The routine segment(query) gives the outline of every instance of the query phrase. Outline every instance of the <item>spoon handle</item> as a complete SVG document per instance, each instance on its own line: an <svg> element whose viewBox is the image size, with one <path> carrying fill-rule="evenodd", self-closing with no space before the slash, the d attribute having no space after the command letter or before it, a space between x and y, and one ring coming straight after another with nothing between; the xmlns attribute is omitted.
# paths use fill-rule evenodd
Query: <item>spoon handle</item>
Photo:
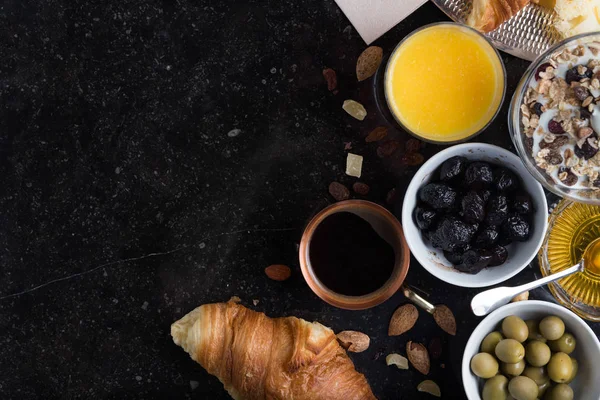
<svg viewBox="0 0 600 400"><path fill-rule="evenodd" d="M410 300L418 306L432 315L435 309L435 306L430 303L422 297L420 296L408 287L403 285L401 289L404 295Z"/></svg>
<svg viewBox="0 0 600 400"><path fill-rule="evenodd" d="M514 288L515 290L514 294L515 296L526 291L531 290L549 283L562 278L568 276L581 270L581 263L577 264L564 270L558 272L539 279L532 282L521 285Z"/></svg>

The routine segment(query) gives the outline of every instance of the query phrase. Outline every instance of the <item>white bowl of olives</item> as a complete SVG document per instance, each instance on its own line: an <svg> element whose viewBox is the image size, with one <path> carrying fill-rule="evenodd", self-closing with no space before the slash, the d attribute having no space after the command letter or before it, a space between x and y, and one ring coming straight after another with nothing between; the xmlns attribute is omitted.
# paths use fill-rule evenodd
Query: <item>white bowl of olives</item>
<svg viewBox="0 0 600 400"><path fill-rule="evenodd" d="M532 300L512 303L497 310L485 318L472 333L464 351L462 365L462 375L464 388L469 400L534 400L538 399L551 400L600 400L600 382L597 378L595 368L600 358L600 342L588 325L579 317L564 307L548 302Z"/></svg>

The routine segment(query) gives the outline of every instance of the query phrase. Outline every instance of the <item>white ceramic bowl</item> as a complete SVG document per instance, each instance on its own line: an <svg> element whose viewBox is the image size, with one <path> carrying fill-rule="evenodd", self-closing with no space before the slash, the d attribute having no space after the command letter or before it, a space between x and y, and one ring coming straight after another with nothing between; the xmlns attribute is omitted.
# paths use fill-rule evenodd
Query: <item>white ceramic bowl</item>
<svg viewBox="0 0 600 400"><path fill-rule="evenodd" d="M462 287L483 287L493 285L504 281L515 275L526 267L535 257L542 244L548 223L547 204L543 189L539 182L531 175L518 157L510 152L497 146L481 143L466 143L450 147L436 154L419 169L411 181L404 198L402 214L402 224L407 242L412 253L421 265L432 274L443 281ZM445 259L441 250L435 248L427 241L423 237L413 218L413 212L417 204L418 191L424 184L438 179L437 175L438 169L442 163L453 156L462 156L472 161L484 161L505 167L515 172L531 197L534 207L534 212L529 240L521 243L514 243L506 247L509 253L507 261L500 266L485 269L474 275L461 272L453 268L451 263Z"/></svg>
<svg viewBox="0 0 600 400"><path fill-rule="evenodd" d="M573 334L577 340L576 349L571 355L578 361L579 368L577 377L570 385L574 391L574 398L578 400L600 400L600 381L597 377L598 360L600 360L600 342L586 322L569 310L559 305L548 302L531 300L513 303L502 307L492 313L480 322L469 338L463 355L462 368L462 376L465 392L469 400L481 400L481 394L483 380L474 375L470 369L470 362L473 356L479 352L481 342L488 333L499 329L502 320L509 315L515 315L525 320L530 319L540 320L544 317L550 315L556 315L564 321L567 331Z"/></svg>

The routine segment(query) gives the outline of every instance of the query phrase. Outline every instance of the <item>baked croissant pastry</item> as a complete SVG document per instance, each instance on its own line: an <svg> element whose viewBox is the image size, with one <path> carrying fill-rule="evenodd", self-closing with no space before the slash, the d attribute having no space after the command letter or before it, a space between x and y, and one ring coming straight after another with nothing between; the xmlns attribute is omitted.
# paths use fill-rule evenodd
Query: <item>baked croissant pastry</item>
<svg viewBox="0 0 600 400"><path fill-rule="evenodd" d="M376 399L365 377L354 369L353 363L338 343L332 330L316 322L311 323L294 317L271 318L232 302L201 305L171 325L171 334L175 343L183 348L196 361L219 379L232 397L237 400L316 400L320 399L335 400Z"/></svg>
<svg viewBox="0 0 600 400"><path fill-rule="evenodd" d="M500 25L512 17L529 3L529 0L473 0L473 5L472 10L468 17L467 22L468 25L482 32L486 33L494 30Z"/></svg>

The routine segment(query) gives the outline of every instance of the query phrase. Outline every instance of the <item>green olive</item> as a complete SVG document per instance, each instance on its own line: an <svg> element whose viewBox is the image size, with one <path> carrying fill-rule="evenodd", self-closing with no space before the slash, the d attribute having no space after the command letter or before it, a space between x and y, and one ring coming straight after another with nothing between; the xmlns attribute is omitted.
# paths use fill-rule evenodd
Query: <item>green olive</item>
<svg viewBox="0 0 600 400"><path fill-rule="evenodd" d="M550 381L545 367L539 367L527 366L524 370L522 375L526 376L533 380L539 386Z"/></svg>
<svg viewBox="0 0 600 400"><path fill-rule="evenodd" d="M523 376L518 376L511 379L508 386L510 394L517 400L536 400L538 395L539 390L538 387L533 380L527 377Z"/></svg>
<svg viewBox="0 0 600 400"><path fill-rule="evenodd" d="M573 400L574 396L574 393L571 387L567 384L561 383L551 388L546 395L545 399L550 400Z"/></svg>
<svg viewBox="0 0 600 400"><path fill-rule="evenodd" d="M576 340L574 336L569 333L565 333L558 339L549 341L548 344L550 348L553 352L562 352L568 354L572 353L576 346Z"/></svg>
<svg viewBox="0 0 600 400"><path fill-rule="evenodd" d="M483 352L488 353L493 355L496 346L500 341L504 339L504 338L500 332L496 331L488 334L483 340L481 344L481 352Z"/></svg>
<svg viewBox="0 0 600 400"><path fill-rule="evenodd" d="M525 360L522 360L516 363L506 363L502 362L500 365L500 369L505 375L514 376L518 376L522 374L526 366Z"/></svg>
<svg viewBox="0 0 600 400"><path fill-rule="evenodd" d="M528 343L526 347L526 351L525 355L527 362L531 365L535 367L541 367L545 365L549 362L551 355L550 347L546 344L536 340L533 340Z"/></svg>
<svg viewBox="0 0 600 400"><path fill-rule="evenodd" d="M516 340L512 339L504 339L498 343L495 349L495 353L498 358L503 362L512 364L517 363L523 359L525 354L525 350L522 344Z"/></svg>
<svg viewBox="0 0 600 400"><path fill-rule="evenodd" d="M546 340L541 334L539 331L539 325L537 321L535 320L526 320L525 322L528 328L529 336L528 334L528 339L531 340L538 340L544 342L546 342Z"/></svg>
<svg viewBox="0 0 600 400"><path fill-rule="evenodd" d="M550 388L552 384L550 380L549 380L543 384L539 385L538 386L538 397L541 399L549 388Z"/></svg>
<svg viewBox="0 0 600 400"><path fill-rule="evenodd" d="M508 380L505 376L501 375L496 375L485 382L482 393L482 400L505 400L508 396Z"/></svg>
<svg viewBox="0 0 600 400"><path fill-rule="evenodd" d="M497 374L499 366L497 360L491 355L487 353L478 353L472 358L471 363L471 368L474 374L482 378L486 379L491 378Z"/></svg>
<svg viewBox="0 0 600 400"><path fill-rule="evenodd" d="M568 381L564 382L567 384L569 384L576 378L578 370L578 361L573 358L571 358L572 364L572 372L571 376Z"/></svg>
<svg viewBox="0 0 600 400"><path fill-rule="evenodd" d="M547 367L548 375L554 382L559 383L565 383L571 378L573 370L573 364L570 357L564 353L560 352L552 355Z"/></svg>
<svg viewBox="0 0 600 400"><path fill-rule="evenodd" d="M556 340L560 338L564 334L565 330L565 326L563 321L559 317L555 316L548 316L541 320L539 324L539 330L542 335L548 340Z"/></svg>
<svg viewBox="0 0 600 400"><path fill-rule="evenodd" d="M528 337L529 333L528 328L525 322L520 318L516 316L512 315L505 318L502 323L502 331L503 335L507 338L514 339L521 343L525 341Z"/></svg>

